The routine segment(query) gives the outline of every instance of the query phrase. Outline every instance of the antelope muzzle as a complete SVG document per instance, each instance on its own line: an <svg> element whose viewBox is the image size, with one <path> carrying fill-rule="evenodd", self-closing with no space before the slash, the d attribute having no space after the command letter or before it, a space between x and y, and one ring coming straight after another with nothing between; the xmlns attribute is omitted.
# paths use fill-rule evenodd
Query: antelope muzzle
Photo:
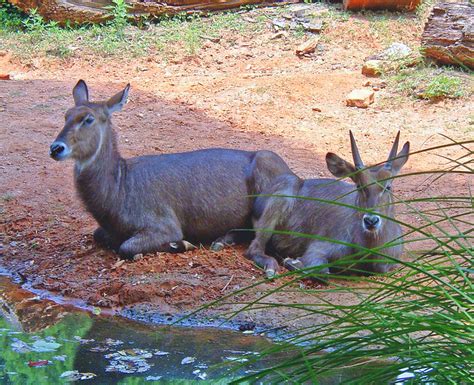
<svg viewBox="0 0 474 385"><path fill-rule="evenodd" d="M51 144L49 153L51 157L52 158L57 161L65 160L69 155L71 151L68 145L65 143L61 141L55 141Z"/></svg>
<svg viewBox="0 0 474 385"><path fill-rule="evenodd" d="M363 217L363 226L366 231L377 231L380 227L382 222L381 218L377 215L371 214L365 214Z"/></svg>

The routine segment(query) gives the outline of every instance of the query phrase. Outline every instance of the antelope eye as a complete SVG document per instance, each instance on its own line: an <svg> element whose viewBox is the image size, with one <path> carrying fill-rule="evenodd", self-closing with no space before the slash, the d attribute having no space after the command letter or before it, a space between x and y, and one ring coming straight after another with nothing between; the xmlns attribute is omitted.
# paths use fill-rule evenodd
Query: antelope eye
<svg viewBox="0 0 474 385"><path fill-rule="evenodd" d="M387 185L386 187L385 185L385 190L387 191L391 191L392 189L391 185Z"/></svg>
<svg viewBox="0 0 474 385"><path fill-rule="evenodd" d="M88 115L86 119L84 120L85 124L90 125L95 121L95 119L92 115Z"/></svg>

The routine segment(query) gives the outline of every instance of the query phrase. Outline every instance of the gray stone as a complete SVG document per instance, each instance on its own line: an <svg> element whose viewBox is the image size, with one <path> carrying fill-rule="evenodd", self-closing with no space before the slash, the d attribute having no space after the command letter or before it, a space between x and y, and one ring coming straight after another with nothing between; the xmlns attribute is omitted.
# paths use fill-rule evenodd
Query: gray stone
<svg viewBox="0 0 474 385"><path fill-rule="evenodd" d="M322 31L323 27L323 21L321 20L314 20L310 22L306 22L302 23L303 28L307 31L314 33L319 33Z"/></svg>

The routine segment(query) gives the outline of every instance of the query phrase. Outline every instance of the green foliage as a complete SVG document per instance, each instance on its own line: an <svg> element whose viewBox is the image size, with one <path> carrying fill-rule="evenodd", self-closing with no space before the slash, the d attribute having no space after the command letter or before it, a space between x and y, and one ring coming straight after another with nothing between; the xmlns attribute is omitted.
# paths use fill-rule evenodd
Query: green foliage
<svg viewBox="0 0 474 385"><path fill-rule="evenodd" d="M106 7L109 11L109 15L111 16L111 20L108 24L116 31L119 37L123 37L123 31L128 24L128 11L131 6L127 4L125 0L112 0L113 5Z"/></svg>
<svg viewBox="0 0 474 385"><path fill-rule="evenodd" d="M426 99L445 98L443 97L452 98L457 98L461 97L465 94L464 90L463 83L460 78L443 74L436 76L428 82L424 91L421 96Z"/></svg>
<svg viewBox="0 0 474 385"><path fill-rule="evenodd" d="M73 370L76 352L80 345L79 342L73 340L73 336L84 336L92 325L92 320L86 315L80 314L66 316L61 322L33 335L41 338L54 337L56 342L62 345L57 350L50 352L34 352L18 353L12 350L11 345L14 337L25 342L32 342L32 336L25 333L14 334L10 335L7 331L10 327L4 319L0 317L0 359L4 363L0 368L0 381L14 385L52 384L65 383L65 381L59 380L61 374L66 371ZM30 361L38 361L40 360L49 360L54 363L41 368L29 367L27 363ZM55 356L65 356L65 361L59 361L54 359Z"/></svg>
<svg viewBox="0 0 474 385"><path fill-rule="evenodd" d="M129 6L124 0L115 0L114 5L109 8L111 19L102 25L69 26L61 27L55 22L47 22L34 10L22 19L20 25L21 29L6 31L2 38L2 43L6 48L10 49L21 59L28 61L34 57L43 56L52 56L65 59L74 55L76 51L85 54L104 56L122 55L125 51L129 58L146 55L159 50L163 55L174 54L179 49L184 49L189 55L198 52L205 38L218 38L222 30L238 31L243 33L258 31L265 27L266 17L256 18L257 23L250 23L243 20L240 14L233 12L225 12L204 17L197 13L190 14L183 13L170 17L160 17L155 24L141 19L137 27L129 24L127 14Z"/></svg>
<svg viewBox="0 0 474 385"><path fill-rule="evenodd" d="M447 98L454 99L469 96L472 92L472 79L465 73L448 68L443 68L427 67L423 65L416 67L403 69L393 76L389 77L389 81L395 89L403 94L423 99L432 100Z"/></svg>
<svg viewBox="0 0 474 385"><path fill-rule="evenodd" d="M21 28L23 21L27 16L22 12L5 0L0 0L0 30L15 30Z"/></svg>
<svg viewBox="0 0 474 385"><path fill-rule="evenodd" d="M51 21L46 23L44 19L37 11L37 9L32 9L28 17L23 21L23 25L26 31L30 32L34 35L38 35L43 34L46 30L53 31L57 32L59 30L59 26L57 22Z"/></svg>

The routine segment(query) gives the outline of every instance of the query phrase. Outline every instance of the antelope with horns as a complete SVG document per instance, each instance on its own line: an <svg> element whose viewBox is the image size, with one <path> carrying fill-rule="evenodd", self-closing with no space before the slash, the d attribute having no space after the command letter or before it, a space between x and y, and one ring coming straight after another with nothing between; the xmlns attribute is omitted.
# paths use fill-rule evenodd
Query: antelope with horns
<svg viewBox="0 0 474 385"><path fill-rule="evenodd" d="M396 258L401 256L403 249L400 241L402 230L399 224L391 220L394 216L391 187L393 178L407 161L409 154L409 142L405 143L401 151L397 154L400 132L398 132L387 161L383 164L366 168L363 163L352 132L349 132L354 166L333 153L327 153L326 162L329 170L336 178L350 177L356 186L339 180L331 179L316 179L302 180L292 173L277 176L271 188L263 193L271 196L261 196L255 201L254 218L254 228L268 230L257 232L245 255L264 269L269 278L278 271L278 263L276 259L266 254L266 250L271 250L284 261L284 265L290 270L321 266L319 273L329 273L328 263L356 254L360 250L347 244L358 245L368 249L379 248L380 254ZM361 256L351 269L366 273L385 273L396 265L386 258L374 254ZM271 233L272 230L303 233L318 235L320 239L298 237L293 234ZM296 196L317 198L314 200L291 198ZM398 240L391 245L383 246L393 240ZM326 201L335 201L341 205L332 204ZM336 240L337 244L328 240Z"/></svg>
<svg viewBox="0 0 474 385"><path fill-rule="evenodd" d="M183 251L192 246L188 241L206 242L218 239L215 248L222 247L224 242L231 242L236 235L229 230L250 227L253 201L249 195L262 193L276 176L290 171L285 162L276 154L268 151L253 152L225 149L210 149L181 153L143 156L126 159L122 158L118 150L116 136L111 124L111 114L122 109L127 100L129 85L105 102L90 102L87 84L81 79L73 89L74 106L66 112L64 128L50 147L50 156L57 161L71 158L75 161L74 178L77 191L86 208L100 225L93 234L97 243L115 249L123 259L154 251Z"/></svg>

